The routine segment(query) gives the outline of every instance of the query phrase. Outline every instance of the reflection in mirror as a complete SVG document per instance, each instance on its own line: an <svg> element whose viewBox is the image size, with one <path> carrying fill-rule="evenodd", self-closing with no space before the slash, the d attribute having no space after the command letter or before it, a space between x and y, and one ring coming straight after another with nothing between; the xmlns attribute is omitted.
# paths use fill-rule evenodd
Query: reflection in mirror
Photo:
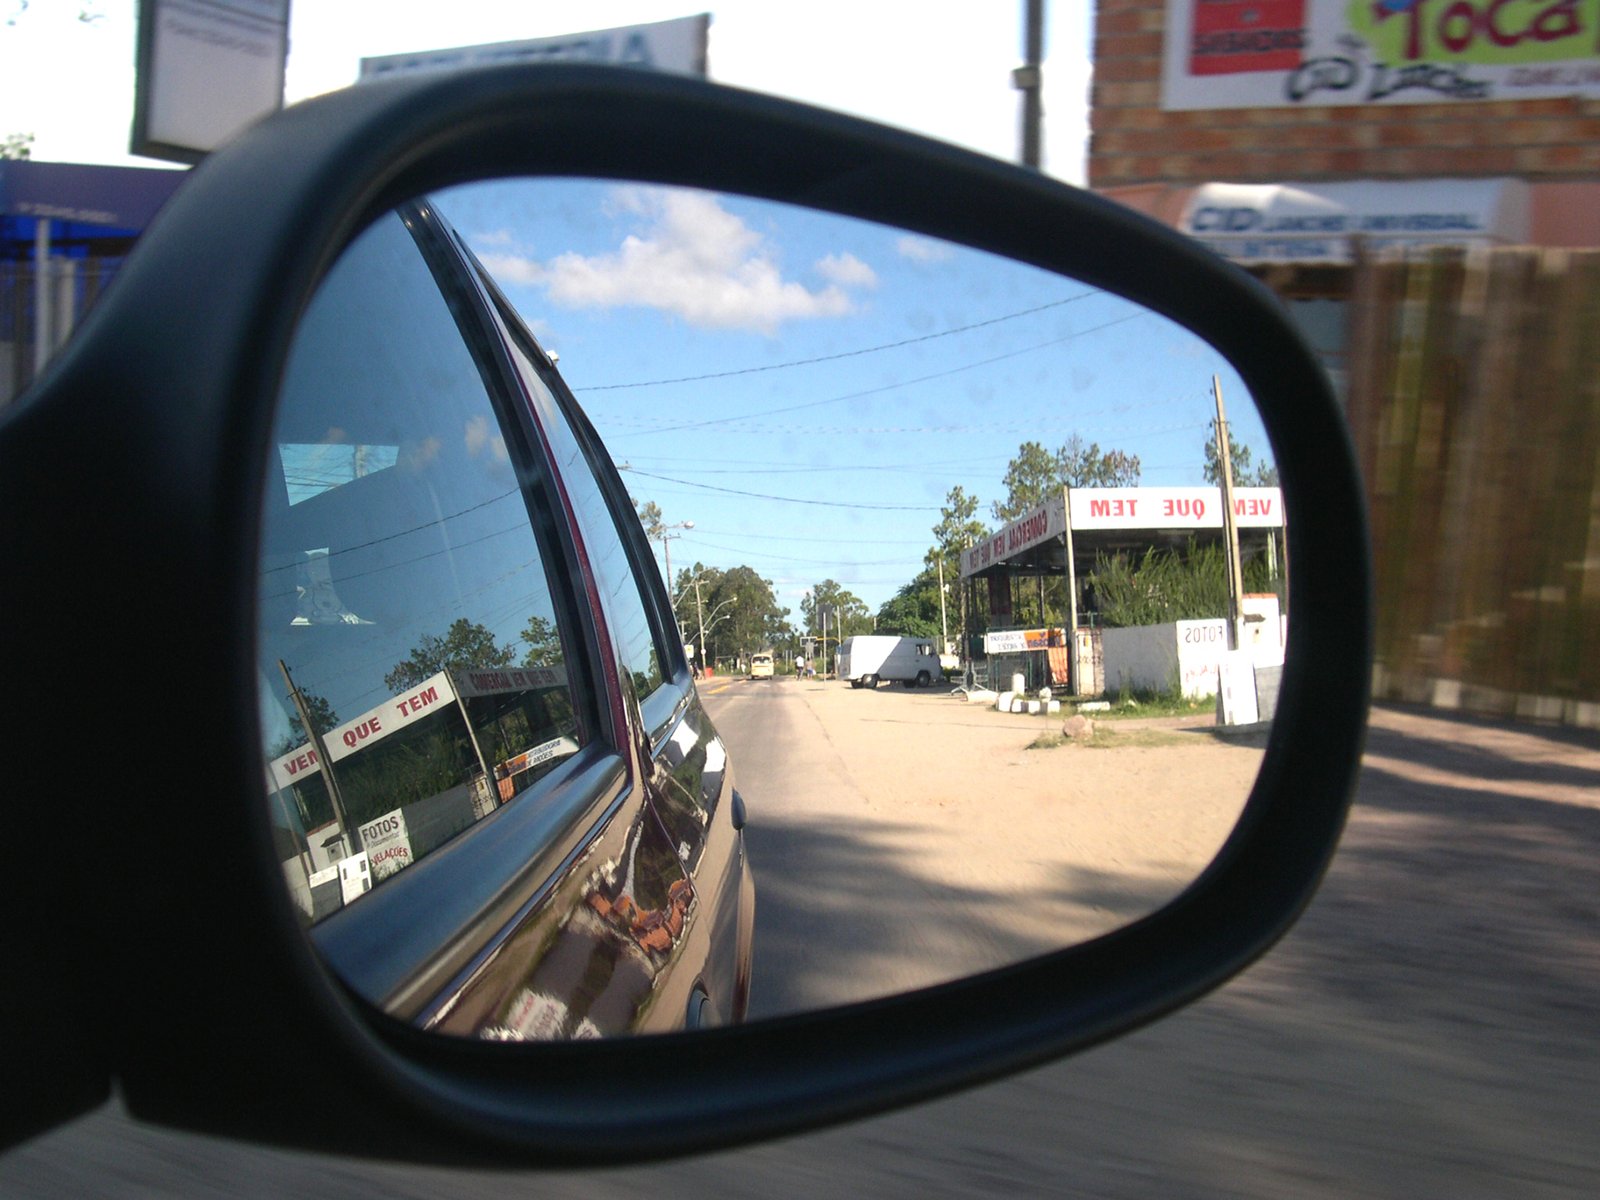
<svg viewBox="0 0 1600 1200"><path fill-rule="evenodd" d="M1270 448L1244 386L1215 350L1158 315L1071 279L891 228L739 197L577 179L474 184L379 222L343 257L308 311L287 368L265 508L259 597L264 767L279 857L295 905L333 969L373 1002L440 1032L515 1040L609 1035L780 1014L898 993L1082 942L1154 911L1198 877L1232 829L1255 775L1271 717L1287 620L1283 512ZM454 226L527 330L476 287L433 213Z"/></svg>

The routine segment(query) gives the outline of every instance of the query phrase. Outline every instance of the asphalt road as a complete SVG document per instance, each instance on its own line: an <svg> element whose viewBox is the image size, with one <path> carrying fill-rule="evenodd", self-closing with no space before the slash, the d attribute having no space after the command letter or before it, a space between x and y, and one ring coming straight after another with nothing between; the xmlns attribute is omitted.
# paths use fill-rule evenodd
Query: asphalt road
<svg viewBox="0 0 1600 1200"><path fill-rule="evenodd" d="M1369 1197L1593 1197L1600 1191L1600 821L1600 739L1383 709L1376 714L1356 808L1334 868L1308 914L1275 951L1209 999L1116 1043L1023 1076L918 1108L783 1142L652 1167L573 1173L446 1171L322 1158L219 1143L137 1127L112 1107L0 1157L0 1197L439 1197L804 1196Z"/></svg>

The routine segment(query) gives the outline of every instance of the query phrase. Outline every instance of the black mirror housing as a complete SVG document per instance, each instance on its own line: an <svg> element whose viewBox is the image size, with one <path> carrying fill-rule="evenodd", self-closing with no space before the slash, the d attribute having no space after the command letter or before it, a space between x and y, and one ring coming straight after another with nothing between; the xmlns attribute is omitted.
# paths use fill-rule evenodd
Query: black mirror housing
<svg viewBox="0 0 1600 1200"><path fill-rule="evenodd" d="M0 1024L8 1091L29 1103L0 1121L2 1145L98 1104L115 1084L136 1116L184 1128L322 1150L443 1162L612 1163L695 1151L824 1124L953 1090L1091 1046L1159 1017L1215 988L1272 946L1306 905L1335 847L1358 766L1371 669L1368 555L1361 491L1347 434L1326 376L1265 289L1191 242L1112 203L1004 163L834 114L691 80L604 68L538 66L399 80L355 88L292 108L252 130L193 172L68 349L0 419L0 513L9 560L0 581L5 663L27 700L8 722L6 756L12 825L0 855L8 915ZM1285 488L1294 618L1273 733L1242 821L1209 870L1174 903L1136 924L1062 953L902 997L739 1028L618 1042L517 1046L442 1040L382 1016L351 996L313 956L276 873L263 806L253 651L259 499L276 397L294 326L324 272L358 230L399 202L458 183L509 175L580 175L722 189L874 220L1066 273L1164 313L1228 356L1258 402ZM160 785L132 786L152 760L162 761ZM71 719L87 707L110 715L94 723Z"/></svg>

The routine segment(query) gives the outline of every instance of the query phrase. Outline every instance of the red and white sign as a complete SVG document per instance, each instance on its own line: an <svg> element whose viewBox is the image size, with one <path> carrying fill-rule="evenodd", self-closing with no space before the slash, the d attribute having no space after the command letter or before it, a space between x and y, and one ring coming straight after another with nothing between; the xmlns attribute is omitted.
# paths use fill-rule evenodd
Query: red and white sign
<svg viewBox="0 0 1600 1200"><path fill-rule="evenodd" d="M403 810L398 808L360 826L361 841L375 881L383 879L410 865L412 861L412 850Z"/></svg>
<svg viewBox="0 0 1600 1200"><path fill-rule="evenodd" d="M1071 527L1075 530L1141 530L1221 529L1224 524L1220 488L1210 487L1138 487L1134 488L1075 488L1070 490ZM1277 488L1235 488L1232 496L1236 524L1242 528L1283 526L1281 490Z"/></svg>
<svg viewBox="0 0 1600 1200"><path fill-rule="evenodd" d="M1219 529L1223 526L1220 488L1214 487L1133 487L1125 488L1071 488L1064 504L1060 496L1054 497L962 554L961 573L963 579L1064 534L1068 530L1148 530ZM1283 519L1281 490L1274 488L1234 488L1233 501L1236 524L1241 528L1282 527Z"/></svg>
<svg viewBox="0 0 1600 1200"><path fill-rule="evenodd" d="M456 698L448 672L440 672L416 687L390 699L358 717L346 722L323 736L330 761L337 762L421 719L434 714L441 705L455 702Z"/></svg>
<svg viewBox="0 0 1600 1200"><path fill-rule="evenodd" d="M448 673L441 672L419 685L324 734L323 741L331 761L338 762L365 747L437 711L440 705L456 702L457 696ZM317 773L321 768L315 749L309 744L305 744L270 762L269 777L273 788L286 786L305 776Z"/></svg>
<svg viewBox="0 0 1600 1200"><path fill-rule="evenodd" d="M966 577L1061 535L1066 529L1066 508L1062 497L1058 494L1007 526L991 537L963 552L961 574Z"/></svg>

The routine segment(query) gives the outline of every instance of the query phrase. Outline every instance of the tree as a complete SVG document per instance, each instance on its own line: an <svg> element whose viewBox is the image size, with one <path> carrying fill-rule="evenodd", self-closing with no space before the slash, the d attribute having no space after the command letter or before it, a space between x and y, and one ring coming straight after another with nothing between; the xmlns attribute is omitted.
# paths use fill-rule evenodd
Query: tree
<svg viewBox="0 0 1600 1200"><path fill-rule="evenodd" d="M499 647L492 632L484 625L457 618L443 636L426 635L403 661L397 664L385 677L385 685L396 694L417 686L438 672L498 668L513 665L516 655L515 647Z"/></svg>
<svg viewBox="0 0 1600 1200"><path fill-rule="evenodd" d="M827 610L827 637L832 640L872 631L872 620L864 602L833 580L827 579L817 584L804 595L800 606L806 634L819 636L824 632L819 608Z"/></svg>
<svg viewBox="0 0 1600 1200"><path fill-rule="evenodd" d="M1250 447L1235 440L1230 428L1228 435L1232 472L1232 482L1235 487L1274 487L1279 485L1278 471L1272 463L1265 461L1252 465L1252 452ZM1208 434L1203 448L1204 454L1203 475L1207 483L1216 486L1221 485L1221 473L1217 447L1217 422L1213 417L1208 426Z"/></svg>
<svg viewBox="0 0 1600 1200"><path fill-rule="evenodd" d="M318 735L325 735L339 724L339 718L325 697L303 690L299 693ZM273 757L284 755L310 741L310 737L305 729L297 707L292 707L289 720L290 732L270 751Z"/></svg>
<svg viewBox="0 0 1600 1200"><path fill-rule="evenodd" d="M1073 434L1057 452L1057 474L1060 485L1070 487L1108 487L1137 486L1141 476L1140 458L1120 450L1102 451L1096 442L1085 445L1079 434Z"/></svg>
<svg viewBox="0 0 1600 1200"><path fill-rule="evenodd" d="M1002 481L1007 493L1005 501L991 505L993 517L1002 525L1015 520L1043 503L1063 487L1108 487L1137 485L1142 474L1139 457L1120 450L1102 450L1096 442L1086 443L1079 434L1073 434L1052 455L1038 442L1024 442L1010 463Z"/></svg>
<svg viewBox="0 0 1600 1200"><path fill-rule="evenodd" d="M557 629L552 621L537 615L532 615L520 638L527 648L521 665L529 667L553 666L563 662L563 653Z"/></svg>
<svg viewBox="0 0 1600 1200"><path fill-rule="evenodd" d="M1006 490L1006 500L991 503L991 512L996 522L1002 526L1020 517L1029 510L1038 506L1051 491L1059 487L1057 480L1057 460L1038 442L1031 441L1022 443L1017 454L1008 465L1002 483Z"/></svg>
<svg viewBox="0 0 1600 1200"><path fill-rule="evenodd" d="M936 567L928 566L902 588L877 611L876 632L902 636L937 640L942 633L939 588L939 574Z"/></svg>
<svg viewBox="0 0 1600 1200"><path fill-rule="evenodd" d="M659 538L665 528L660 507L653 501L636 502L636 510L647 537L653 540Z"/></svg>
<svg viewBox="0 0 1600 1200"><path fill-rule="evenodd" d="M747 659L754 652L769 649L783 641L788 631L788 610L778 605L770 581L762 577L752 568L742 565L718 573L713 586L707 589L702 581L701 605L708 621L705 631L708 661L714 662L723 658Z"/></svg>
<svg viewBox="0 0 1600 1200"><path fill-rule="evenodd" d="M22 133L0 134L0 160L30 160L35 135L30 132Z"/></svg>
<svg viewBox="0 0 1600 1200"><path fill-rule="evenodd" d="M979 502L975 496L970 496L959 486L955 486L947 495L945 503L941 508L941 521L931 529L936 543L924 561L930 567L942 566L946 584L958 585L962 552L989 536L989 529L975 516ZM958 586L959 598L957 627L964 654L967 637L973 626L969 618L969 587Z"/></svg>

